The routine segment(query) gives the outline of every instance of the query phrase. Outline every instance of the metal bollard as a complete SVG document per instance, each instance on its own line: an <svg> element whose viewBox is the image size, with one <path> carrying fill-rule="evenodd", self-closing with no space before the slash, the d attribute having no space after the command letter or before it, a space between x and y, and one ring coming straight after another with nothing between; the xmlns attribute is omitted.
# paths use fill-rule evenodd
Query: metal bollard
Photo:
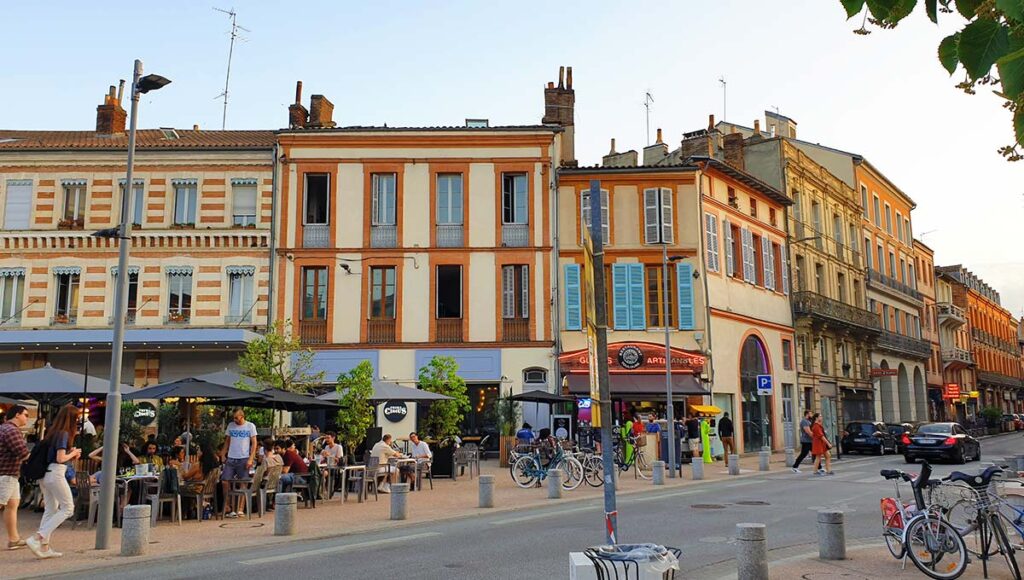
<svg viewBox="0 0 1024 580"><path fill-rule="evenodd" d="M481 475L478 477L479 493L479 508L494 508L494 475Z"/></svg>
<svg viewBox="0 0 1024 580"><path fill-rule="evenodd" d="M665 481L665 473L666 465L664 461L657 460L653 462L652 466L653 470L652 477L654 485L664 485Z"/></svg>
<svg viewBox="0 0 1024 580"><path fill-rule="evenodd" d="M728 457L729 461L728 470L729 475L740 475L740 456L737 454L730 454Z"/></svg>
<svg viewBox="0 0 1024 580"><path fill-rule="evenodd" d="M771 451L759 451L759 471L769 471L770 467Z"/></svg>
<svg viewBox="0 0 1024 580"><path fill-rule="evenodd" d="M795 461L795 450L792 448L785 448L785 465L788 467L792 467Z"/></svg>
<svg viewBox="0 0 1024 580"><path fill-rule="evenodd" d="M148 549L151 512L152 505L131 505L124 508L121 538L121 556L137 556L144 555Z"/></svg>
<svg viewBox="0 0 1024 580"><path fill-rule="evenodd" d="M548 470L548 499L558 499L562 497L563 487L562 489L563 472L559 469Z"/></svg>
<svg viewBox="0 0 1024 580"><path fill-rule="evenodd" d="M704 479L704 466L703 461L699 460L699 458L695 458L691 463L692 475L693 480L700 480Z"/></svg>
<svg viewBox="0 0 1024 580"><path fill-rule="evenodd" d="M390 520L407 520L409 483L397 483L391 485L390 510Z"/></svg>
<svg viewBox="0 0 1024 580"><path fill-rule="evenodd" d="M844 521L844 512L835 510L823 510L817 512L817 520L819 543L819 558L826 560L846 560L846 547Z"/></svg>
<svg viewBox="0 0 1024 580"><path fill-rule="evenodd" d="M766 524L754 523L737 523L736 528L736 556L738 577L747 580L769 580L766 540Z"/></svg>
<svg viewBox="0 0 1024 580"><path fill-rule="evenodd" d="M295 534L295 525L297 505L297 493L280 493L275 495L275 520L274 535L278 536L291 535Z"/></svg>

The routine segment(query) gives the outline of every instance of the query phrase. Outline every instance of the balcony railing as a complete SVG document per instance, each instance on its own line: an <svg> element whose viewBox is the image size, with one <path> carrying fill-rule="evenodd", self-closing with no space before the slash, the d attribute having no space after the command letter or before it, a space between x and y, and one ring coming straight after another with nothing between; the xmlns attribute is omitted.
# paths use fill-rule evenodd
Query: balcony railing
<svg viewBox="0 0 1024 580"><path fill-rule="evenodd" d="M51 326L72 326L77 324L77 311L73 311L68 313L58 313L53 316L50 321Z"/></svg>
<svg viewBox="0 0 1024 580"><path fill-rule="evenodd" d="M884 287L901 293L915 300L920 301L923 299L921 293L910 286L894 279L872 268L868 270L868 277L869 283L877 287Z"/></svg>
<svg viewBox="0 0 1024 580"><path fill-rule="evenodd" d="M370 247L377 248L393 248L397 247L397 225L389 224L391 225L372 225L370 233Z"/></svg>
<svg viewBox="0 0 1024 580"><path fill-rule="evenodd" d="M947 365L958 363L966 365L970 365L974 364L973 358L971 352L965 349L957 348L951 348L949 349L944 349L941 354L943 363Z"/></svg>
<svg viewBox="0 0 1024 580"><path fill-rule="evenodd" d="M125 318L125 325L134 325L136 321L137 311L127 311ZM115 322L115 317L111 316L108 319L108 324L113 326Z"/></svg>
<svg viewBox="0 0 1024 580"><path fill-rule="evenodd" d="M458 343L463 342L463 336L462 329L463 327L461 318L437 318L436 321L435 341L441 343Z"/></svg>
<svg viewBox="0 0 1024 580"><path fill-rule="evenodd" d="M439 247L464 247L464 229L462 224L438 224L436 227L436 245Z"/></svg>
<svg viewBox="0 0 1024 580"><path fill-rule="evenodd" d="M330 241L330 228L329 224L307 224L303 226L303 248L325 248L329 247Z"/></svg>
<svg viewBox="0 0 1024 580"><path fill-rule="evenodd" d="M810 291L801 291L793 294L793 307L795 315L815 317L830 322L837 322L845 326L855 326L875 334L881 330L878 316L871 312L824 296Z"/></svg>
<svg viewBox="0 0 1024 580"><path fill-rule="evenodd" d="M528 245L529 235L528 224L510 223L502 224L502 246L509 247L525 247Z"/></svg>
<svg viewBox="0 0 1024 580"><path fill-rule="evenodd" d="M530 340L529 325L529 319L523 318L505 318L503 321L503 331L502 336L504 341L509 342L525 342Z"/></svg>
<svg viewBox="0 0 1024 580"><path fill-rule="evenodd" d="M305 345L318 344L324 344L327 340L327 327L326 320L322 319L316 320L299 320L299 336L301 344Z"/></svg>
<svg viewBox="0 0 1024 580"><path fill-rule="evenodd" d="M1016 388L1021 386L1021 380L1013 377L994 372L986 371L978 371L977 375L977 379L979 383L989 384L1002 387L1011 388Z"/></svg>
<svg viewBox="0 0 1024 580"><path fill-rule="evenodd" d="M367 342L371 344L387 344L396 342L396 320L393 318L372 318L367 320Z"/></svg>
<svg viewBox="0 0 1024 580"><path fill-rule="evenodd" d="M963 309L951 303L937 303L936 308L937 314L940 324L947 323L951 323L955 326L959 326L966 323L966 317Z"/></svg>
<svg viewBox="0 0 1024 580"><path fill-rule="evenodd" d="M887 331L883 331L878 341L878 348L922 359L928 359L931 355L931 345L929 342L914 338L901 335Z"/></svg>

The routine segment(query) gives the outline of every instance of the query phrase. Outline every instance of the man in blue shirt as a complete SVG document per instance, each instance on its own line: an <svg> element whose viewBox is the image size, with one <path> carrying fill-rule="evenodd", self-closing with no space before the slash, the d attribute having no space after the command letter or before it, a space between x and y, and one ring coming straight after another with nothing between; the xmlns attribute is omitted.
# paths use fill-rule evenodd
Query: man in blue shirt
<svg viewBox="0 0 1024 580"><path fill-rule="evenodd" d="M520 444L530 444L534 440L536 436L532 431L532 426L528 423L524 423L522 427L516 434L517 442Z"/></svg>
<svg viewBox="0 0 1024 580"><path fill-rule="evenodd" d="M657 421L657 417L653 412L649 416L649 422L645 425L645 429L647 433L660 433L661 429L660 425Z"/></svg>

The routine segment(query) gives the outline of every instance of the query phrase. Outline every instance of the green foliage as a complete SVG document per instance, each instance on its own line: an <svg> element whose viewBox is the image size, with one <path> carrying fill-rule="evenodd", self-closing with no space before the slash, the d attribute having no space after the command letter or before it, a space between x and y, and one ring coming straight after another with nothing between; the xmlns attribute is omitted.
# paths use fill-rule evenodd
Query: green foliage
<svg viewBox="0 0 1024 580"><path fill-rule="evenodd" d="M990 426L996 426L1001 422L1003 411L998 407L990 406L982 409L979 414L986 422Z"/></svg>
<svg viewBox="0 0 1024 580"><path fill-rule="evenodd" d="M508 393L493 400L487 412L488 419L493 420L497 426L498 431L500 435L510 436L514 435L520 422L521 412L521 403L507 399L511 394L511 390Z"/></svg>
<svg viewBox="0 0 1024 580"><path fill-rule="evenodd" d="M178 404L169 404L165 403L160 405L157 412L157 441L159 445L165 446L172 445L175 438L180 435L183 431Z"/></svg>
<svg viewBox="0 0 1024 580"><path fill-rule="evenodd" d="M244 377L234 386L248 390L260 390L272 388L301 393L311 385L322 383L325 372L311 372L315 355L312 350L302 346L299 337L290 331L290 322L283 323L278 321L260 338L248 344L245 352L240 356L238 363Z"/></svg>
<svg viewBox="0 0 1024 580"><path fill-rule="evenodd" d="M454 400L435 401L431 403L425 418L422 422L423 430L435 439L442 439L458 435L461 429L461 424L465 414L470 408L470 404L464 380L458 375L458 364L452 356L435 356L418 371L418 385L424 390L448 396Z"/></svg>
<svg viewBox="0 0 1024 580"><path fill-rule="evenodd" d="M374 424L374 407L370 400L373 395L373 385L374 369L371 362L364 360L348 372L337 376L337 390L341 395L339 402L341 408L337 414L337 432L344 449L349 456L354 457L355 448L364 440L367 430Z"/></svg>
<svg viewBox="0 0 1024 580"><path fill-rule="evenodd" d="M119 442L126 443L135 448L143 441L144 428L135 421L134 415L138 408L137 404L131 403L122 403L121 410L119 437Z"/></svg>
<svg viewBox="0 0 1024 580"><path fill-rule="evenodd" d="M1013 112L1014 144L999 148L999 153L1011 162L1024 159L1018 148L1024 146L1024 72L1024 0L923 0L927 17L936 24L940 13L951 14L955 11L968 21L960 31L943 39L938 48L938 61L951 76L962 66L966 78L956 86L969 94L974 94L979 86L998 85L1002 88L992 92L1005 100L1004 107ZM849 19L864 12L864 20L884 29L894 28L914 10L920 0L839 0ZM854 33L870 34L863 23Z"/></svg>
<svg viewBox="0 0 1024 580"><path fill-rule="evenodd" d="M198 425L192 425L191 430L193 437L193 441L197 448L202 449L207 445L217 453L223 444L225 436L224 420L223 415L211 408L201 407L198 419Z"/></svg>

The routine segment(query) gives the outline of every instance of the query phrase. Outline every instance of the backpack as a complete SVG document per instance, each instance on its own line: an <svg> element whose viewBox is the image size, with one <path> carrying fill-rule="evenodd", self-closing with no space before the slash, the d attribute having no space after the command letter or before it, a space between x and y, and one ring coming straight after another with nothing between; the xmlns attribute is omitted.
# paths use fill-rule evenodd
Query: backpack
<svg viewBox="0 0 1024 580"><path fill-rule="evenodd" d="M47 472L50 463L49 456L50 446L49 441L43 439L34 446L27 460L22 467L22 474L25 479L30 482L42 479Z"/></svg>

